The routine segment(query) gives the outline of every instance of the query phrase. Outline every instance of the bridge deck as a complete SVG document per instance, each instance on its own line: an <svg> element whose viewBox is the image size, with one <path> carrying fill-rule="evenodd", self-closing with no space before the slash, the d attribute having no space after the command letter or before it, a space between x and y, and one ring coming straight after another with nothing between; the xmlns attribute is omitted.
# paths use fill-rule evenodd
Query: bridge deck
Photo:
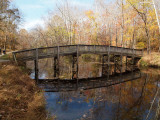
<svg viewBox="0 0 160 120"><path fill-rule="evenodd" d="M141 57L143 53L144 52L140 49L133 49L118 47L113 46L99 45L67 45L65 46L47 47L42 48L38 48L26 50L21 51L13 52L15 59L20 60L28 61L29 60L35 60L37 56L39 60L40 59L52 57L61 56L77 54L78 52L78 55L85 54L109 54L107 53L118 55L130 56Z"/></svg>

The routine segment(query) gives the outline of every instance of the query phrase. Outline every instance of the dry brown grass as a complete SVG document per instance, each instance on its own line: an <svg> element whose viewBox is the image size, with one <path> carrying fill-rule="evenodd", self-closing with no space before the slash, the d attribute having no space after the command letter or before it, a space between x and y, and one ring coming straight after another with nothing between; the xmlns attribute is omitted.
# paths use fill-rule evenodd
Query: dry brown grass
<svg viewBox="0 0 160 120"><path fill-rule="evenodd" d="M139 65L149 67L160 67L160 53L152 52L154 53L152 53L149 55L145 53L144 56L145 57L141 57L143 58L139 61Z"/></svg>
<svg viewBox="0 0 160 120"><path fill-rule="evenodd" d="M45 103L44 101L43 92L35 85L34 80L30 79L30 77L26 74L25 74L23 70L22 70L18 67L14 65L1 65L0 72L0 113L1 117L0 119L11 120L42 120L46 119Z"/></svg>

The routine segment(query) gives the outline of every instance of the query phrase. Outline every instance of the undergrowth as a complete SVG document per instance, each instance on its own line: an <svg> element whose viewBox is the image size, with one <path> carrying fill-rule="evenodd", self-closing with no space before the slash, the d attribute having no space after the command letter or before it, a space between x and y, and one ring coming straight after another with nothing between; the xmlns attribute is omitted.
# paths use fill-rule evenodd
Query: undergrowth
<svg viewBox="0 0 160 120"><path fill-rule="evenodd" d="M151 55L145 54L144 55L139 62L139 65L143 67L152 67L159 68L160 66L160 53L152 52L154 53L149 54Z"/></svg>

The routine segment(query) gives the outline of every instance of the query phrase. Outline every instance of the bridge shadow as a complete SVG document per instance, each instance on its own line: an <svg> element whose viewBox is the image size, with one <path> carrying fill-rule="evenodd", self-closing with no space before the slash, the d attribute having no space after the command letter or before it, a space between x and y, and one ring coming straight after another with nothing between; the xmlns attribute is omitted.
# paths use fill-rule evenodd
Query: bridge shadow
<svg viewBox="0 0 160 120"><path fill-rule="evenodd" d="M43 89L46 91L44 92L59 92L83 90L94 89L98 88L107 87L114 85L119 84L126 82L135 80L141 78L141 73L139 69L137 68L136 68L129 71L122 72L118 73L115 73L111 75L108 74L108 75L100 77L87 78L75 79L39 79L37 82L38 86Z"/></svg>

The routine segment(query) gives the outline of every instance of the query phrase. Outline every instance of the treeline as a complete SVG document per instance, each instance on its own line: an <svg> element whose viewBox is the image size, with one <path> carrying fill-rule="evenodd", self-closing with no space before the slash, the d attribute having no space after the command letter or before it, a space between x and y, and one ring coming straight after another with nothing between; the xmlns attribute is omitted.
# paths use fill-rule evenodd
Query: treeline
<svg viewBox="0 0 160 120"><path fill-rule="evenodd" d="M45 18L45 27L38 26L32 30L28 31L23 29L18 32L17 45L17 49L22 49L40 47L45 47L61 45L78 44L87 44L108 45L124 47L131 48L137 48L146 49L148 52L153 51L159 51L160 47L160 36L156 17L155 10L153 4L153 0L115 0L110 3L106 2L108 0L95 0L93 6L88 9L79 6L75 6L67 0L62 0L57 3L55 10L49 13L48 17ZM3 20L5 26L10 25L6 28L13 30L12 34L9 34L7 39L9 43L14 43L15 37L14 29L16 28L17 22L20 18L14 17L17 19L9 19L10 17L6 18L8 19ZM4 39L7 33L4 28L3 33L4 35L2 44L6 43L6 38ZM155 0L154 0L158 11L159 9L160 2ZM17 13L16 9L11 9L13 17ZM6 15L9 15L11 13L5 12ZM6 7L6 12L9 7ZM15 24L8 24L13 22Z"/></svg>
<svg viewBox="0 0 160 120"><path fill-rule="evenodd" d="M11 6L11 4L10 0L0 0L0 45L1 49L7 50L5 49L10 49L14 50L15 49L17 44L19 43L15 42L18 40L17 33L18 35L17 29L17 25L19 24L21 17L20 19L19 10L15 7Z"/></svg>

